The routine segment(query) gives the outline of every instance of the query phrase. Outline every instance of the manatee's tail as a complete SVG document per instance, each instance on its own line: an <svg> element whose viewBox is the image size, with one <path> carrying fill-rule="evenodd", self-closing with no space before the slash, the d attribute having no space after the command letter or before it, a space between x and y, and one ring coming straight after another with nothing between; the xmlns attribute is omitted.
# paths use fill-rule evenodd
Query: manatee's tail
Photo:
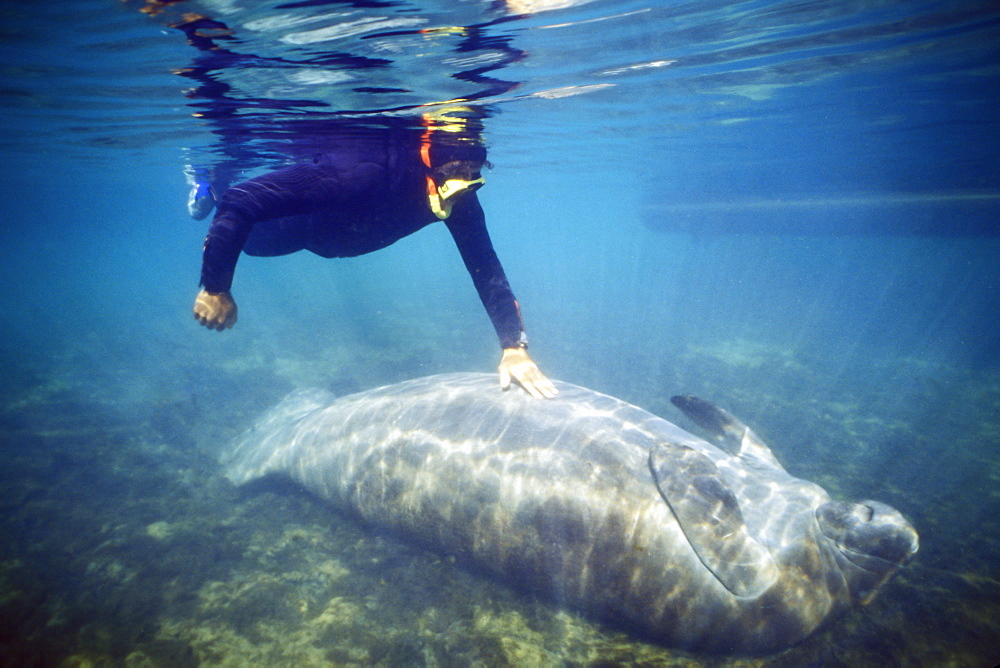
<svg viewBox="0 0 1000 668"><path fill-rule="evenodd" d="M255 421L254 425L234 440L232 447L220 458L226 477L235 484L242 484L275 471L283 470L285 458L289 456L295 441L298 426L305 418L329 406L334 398L333 394L323 389L312 388L294 391Z"/></svg>

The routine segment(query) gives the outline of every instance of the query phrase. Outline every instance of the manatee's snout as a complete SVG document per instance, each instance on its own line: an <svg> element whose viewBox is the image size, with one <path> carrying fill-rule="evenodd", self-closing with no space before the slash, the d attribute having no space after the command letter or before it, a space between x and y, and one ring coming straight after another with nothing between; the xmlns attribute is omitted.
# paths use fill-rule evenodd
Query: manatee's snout
<svg viewBox="0 0 1000 668"><path fill-rule="evenodd" d="M869 602L880 587L916 554L919 548L919 540L916 530L898 511L882 503L868 500L860 503L828 502L816 509L816 519L823 535L835 543L838 551L851 566L845 568L845 576L854 597L863 604Z"/></svg>
<svg viewBox="0 0 1000 668"><path fill-rule="evenodd" d="M915 529L898 510L877 501L867 501L863 503L872 509L872 516L865 528L868 530L859 532L859 540L868 544L871 555L902 565L909 562L919 549L919 538Z"/></svg>
<svg viewBox="0 0 1000 668"><path fill-rule="evenodd" d="M898 566L906 564L919 549L918 535L910 523L895 509L882 503L870 500L859 503L829 502L820 506L816 511L816 518L824 535L837 543L838 547L848 555L852 562L867 570L879 570L878 561Z"/></svg>

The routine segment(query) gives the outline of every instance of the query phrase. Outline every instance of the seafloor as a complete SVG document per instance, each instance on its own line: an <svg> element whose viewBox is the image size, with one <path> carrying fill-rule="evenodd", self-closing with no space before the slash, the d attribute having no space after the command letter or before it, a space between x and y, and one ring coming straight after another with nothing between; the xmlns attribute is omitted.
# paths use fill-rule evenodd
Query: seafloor
<svg viewBox="0 0 1000 668"><path fill-rule="evenodd" d="M271 482L237 490L221 477L215 458L220 448L261 411L303 379L344 393L436 371L473 370L464 357L446 362L429 350L398 351L390 342L364 350L325 350L298 343L302 357L255 352L220 363L194 350L167 351L158 363L126 365L128 350L106 358L95 341L82 340L55 359L8 362L0 395L0 664L7 666L366 665L926 665L993 666L1000 657L1000 570L998 525L1000 461L1000 373L933 366L906 358L873 362L869 376L838 375L825 361L736 340L674 351L667 356L618 358L613 372L589 368L582 360L549 360L574 381L620 396L676 420L667 398L678 391L711 397L751 422L793 474L816 481L836 496L880 499L903 510L921 533L921 553L877 599L784 653L758 660L697 657L649 644L466 570L449 558L398 542L357 524L292 486ZM889 390L873 378L901 381ZM176 372L161 376L159 364Z"/></svg>

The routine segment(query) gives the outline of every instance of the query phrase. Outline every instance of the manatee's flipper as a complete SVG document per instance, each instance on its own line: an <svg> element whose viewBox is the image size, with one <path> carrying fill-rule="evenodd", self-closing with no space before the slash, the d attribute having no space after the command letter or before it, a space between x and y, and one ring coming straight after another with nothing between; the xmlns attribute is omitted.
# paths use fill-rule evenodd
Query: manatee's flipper
<svg viewBox="0 0 1000 668"><path fill-rule="evenodd" d="M768 548L750 535L733 492L726 484L718 468L708 457L687 446L673 443L662 443L650 451L649 465L659 492L676 517L688 541L705 567L733 594L740 597L756 597L768 588L778 577L777 566Z"/></svg>
<svg viewBox="0 0 1000 668"><path fill-rule="evenodd" d="M671 402L676 406L690 419L708 432L712 437L732 454L751 457L768 466L784 470L771 451L750 428L722 408L706 400L687 395L671 397Z"/></svg>

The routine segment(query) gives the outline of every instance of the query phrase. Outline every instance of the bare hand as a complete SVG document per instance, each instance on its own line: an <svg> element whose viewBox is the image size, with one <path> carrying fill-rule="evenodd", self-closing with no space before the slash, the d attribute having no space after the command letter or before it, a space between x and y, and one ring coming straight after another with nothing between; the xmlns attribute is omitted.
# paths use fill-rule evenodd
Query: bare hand
<svg viewBox="0 0 1000 668"><path fill-rule="evenodd" d="M210 293L203 289L199 293L196 298L194 308L194 317L202 325L210 329L221 331L232 327L237 322L237 306L229 292Z"/></svg>
<svg viewBox="0 0 1000 668"><path fill-rule="evenodd" d="M513 379L535 398L554 398L559 392L550 380L544 376L528 355L525 348L505 348L499 367L501 389L507 389Z"/></svg>

